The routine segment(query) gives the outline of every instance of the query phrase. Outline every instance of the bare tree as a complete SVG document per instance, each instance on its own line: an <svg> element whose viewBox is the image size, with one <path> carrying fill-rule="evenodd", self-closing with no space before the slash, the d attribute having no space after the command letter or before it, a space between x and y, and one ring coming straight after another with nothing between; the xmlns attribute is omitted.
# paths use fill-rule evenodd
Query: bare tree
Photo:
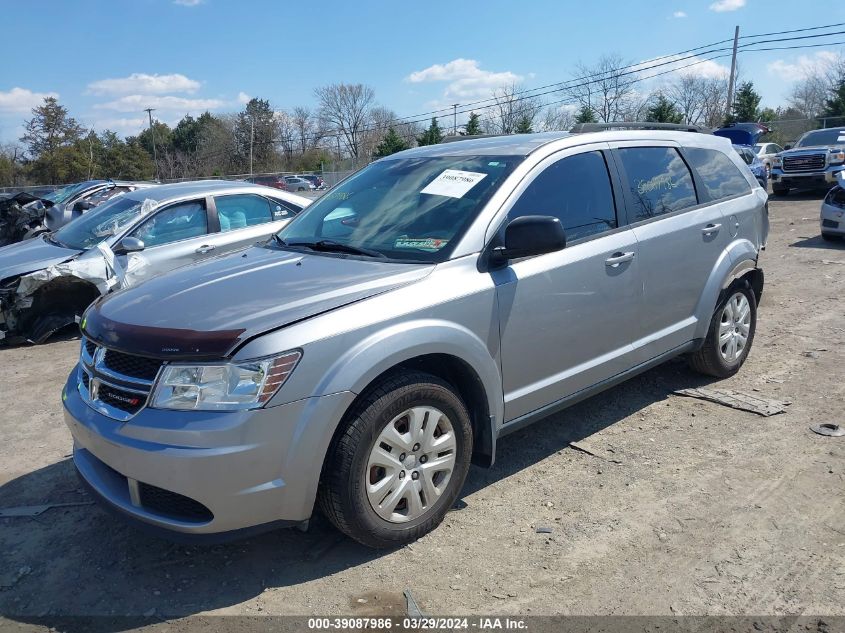
<svg viewBox="0 0 845 633"><path fill-rule="evenodd" d="M683 115L685 124L698 124L702 120L704 113L706 86L707 79L693 74L682 74L666 87L666 94L676 105Z"/></svg>
<svg viewBox="0 0 845 633"><path fill-rule="evenodd" d="M544 131L568 130L573 127L576 113L571 106L565 105L549 105L543 111L538 128Z"/></svg>
<svg viewBox="0 0 845 633"><path fill-rule="evenodd" d="M360 84L332 84L315 89L315 94L319 102L320 116L327 123L343 138L344 142L353 158L358 158L361 135L367 124L369 111L375 97L374 91L371 87Z"/></svg>
<svg viewBox="0 0 845 633"><path fill-rule="evenodd" d="M484 124L489 133L500 134L512 134L520 120L533 124L543 107L542 101L537 97L524 95L524 89L515 84L494 89L491 98L495 101L489 108Z"/></svg>
<svg viewBox="0 0 845 633"><path fill-rule="evenodd" d="M590 108L602 122L607 122L623 119L639 109L639 105L632 104L635 94L633 86L637 79L638 74L625 67L630 66L618 53L603 56L594 66L578 64L575 73L576 79L563 91L580 106Z"/></svg>
<svg viewBox="0 0 845 633"><path fill-rule="evenodd" d="M303 154L307 151L316 147L325 134L325 130L321 124L321 119L310 109L306 107L298 106L293 109L291 116L291 120L298 150Z"/></svg>
<svg viewBox="0 0 845 633"><path fill-rule="evenodd" d="M787 100L790 106L800 111L803 117L814 118L822 112L831 86L827 77L822 73L812 73L795 84Z"/></svg>

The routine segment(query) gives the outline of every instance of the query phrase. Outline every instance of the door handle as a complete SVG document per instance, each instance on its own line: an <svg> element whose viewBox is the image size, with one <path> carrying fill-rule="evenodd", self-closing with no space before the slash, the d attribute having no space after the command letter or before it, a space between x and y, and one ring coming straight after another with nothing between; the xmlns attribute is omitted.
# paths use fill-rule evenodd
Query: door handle
<svg viewBox="0 0 845 633"><path fill-rule="evenodd" d="M709 235L717 233L721 229L721 224L715 224L711 223L701 229L703 235Z"/></svg>
<svg viewBox="0 0 845 633"><path fill-rule="evenodd" d="M621 264L627 262L634 260L635 252L615 252L612 256L605 260L606 266L612 267L616 267Z"/></svg>
<svg viewBox="0 0 845 633"><path fill-rule="evenodd" d="M214 250L216 246L212 245L202 245L195 250L196 253L201 254L206 254Z"/></svg>

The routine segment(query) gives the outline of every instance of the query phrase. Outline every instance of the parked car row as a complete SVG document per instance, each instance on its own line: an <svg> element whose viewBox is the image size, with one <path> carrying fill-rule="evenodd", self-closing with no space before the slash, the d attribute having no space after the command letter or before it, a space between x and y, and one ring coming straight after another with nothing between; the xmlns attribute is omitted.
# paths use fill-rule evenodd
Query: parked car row
<svg viewBox="0 0 845 633"><path fill-rule="evenodd" d="M244 180L252 183L259 184L287 191L301 192L326 189L325 183L321 177L313 174L307 174L305 175L291 175L287 176L279 175L262 175L250 177Z"/></svg>

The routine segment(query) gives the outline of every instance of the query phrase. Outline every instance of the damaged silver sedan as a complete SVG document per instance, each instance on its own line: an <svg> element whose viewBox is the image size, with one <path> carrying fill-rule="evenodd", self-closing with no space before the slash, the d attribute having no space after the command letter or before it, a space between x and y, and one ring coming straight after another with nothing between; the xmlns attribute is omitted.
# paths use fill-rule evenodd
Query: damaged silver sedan
<svg viewBox="0 0 845 633"><path fill-rule="evenodd" d="M305 198L259 185L221 181L199 181L159 186L129 192L106 202L56 231L30 240L0 248L0 343L42 343L57 331L78 321L85 308L100 295L132 285L181 266L250 246L276 232L311 201Z"/></svg>

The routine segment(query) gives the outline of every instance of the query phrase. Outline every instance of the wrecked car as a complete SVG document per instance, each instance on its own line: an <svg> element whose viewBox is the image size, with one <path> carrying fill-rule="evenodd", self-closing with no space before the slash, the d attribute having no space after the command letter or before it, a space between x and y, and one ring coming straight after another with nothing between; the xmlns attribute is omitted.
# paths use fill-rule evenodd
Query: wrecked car
<svg viewBox="0 0 845 633"><path fill-rule="evenodd" d="M41 343L58 330L74 323L93 300L111 291L133 285L151 277L181 266L252 245L276 232L311 201L302 197L257 185L219 181L197 181L140 189L115 197L56 231L0 248L0 341Z"/></svg>
<svg viewBox="0 0 845 633"><path fill-rule="evenodd" d="M6 200L0 201L0 246L35 237L43 233L54 231L85 212L118 195L141 188L153 186L153 183L105 180L92 180L63 186L42 196L37 196L32 193L22 192Z"/></svg>

